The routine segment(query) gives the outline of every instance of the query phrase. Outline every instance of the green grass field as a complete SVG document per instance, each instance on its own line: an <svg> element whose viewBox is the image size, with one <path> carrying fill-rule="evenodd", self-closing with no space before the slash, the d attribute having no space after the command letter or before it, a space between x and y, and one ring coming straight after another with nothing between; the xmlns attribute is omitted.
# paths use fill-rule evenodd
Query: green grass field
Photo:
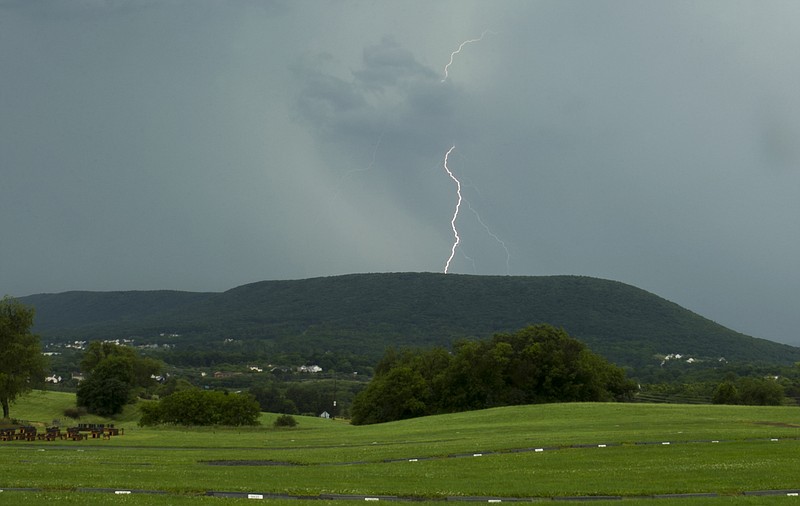
<svg viewBox="0 0 800 506"><path fill-rule="evenodd" d="M0 442L0 503L29 504L56 501L68 504L229 504L249 500L203 496L209 491L317 497L327 495L397 496L407 499L439 501L460 498L548 500L590 496L621 496L623 500L595 501L591 504L715 505L800 504L800 497L784 496L750 497L742 494L752 490L800 490L800 410L796 407L764 407L588 403L512 407L357 427L338 420L298 417L299 425L292 429L273 429L274 414L263 414L261 428L138 428L135 407L114 421L89 416L80 422L111 422L126 429L124 435L109 440ZM58 418L67 426L62 409L75 404L72 394L33 392L12 406L12 417L47 424ZM695 497L651 498L655 495L713 493L720 497ZM113 490L158 491L162 494L114 495ZM21 492L14 488L36 488L38 492ZM103 494L90 492L99 489L111 489ZM348 504L353 501L315 501ZM298 500L270 501L297 504Z"/></svg>

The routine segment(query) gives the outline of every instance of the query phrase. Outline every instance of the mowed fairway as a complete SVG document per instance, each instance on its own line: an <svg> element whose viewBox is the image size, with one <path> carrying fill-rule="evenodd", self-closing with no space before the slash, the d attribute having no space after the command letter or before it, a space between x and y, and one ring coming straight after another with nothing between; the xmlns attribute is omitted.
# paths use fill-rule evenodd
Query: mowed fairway
<svg viewBox="0 0 800 506"><path fill-rule="evenodd" d="M336 420L296 417L300 424L295 429L272 429L274 415L264 414L259 428L138 428L132 412L115 422L126 434L109 440L0 442L0 503L23 504L56 501L69 504L228 504L248 500L203 496L209 492L239 492L265 497L284 494L319 500L344 495L441 501L459 498L547 500L593 496L621 497L624 504L800 504L800 497L783 495L752 497L743 493L764 490L800 490L800 408L589 403L511 407L358 427ZM48 423L73 401L69 394L35 392L11 407L13 417ZM716 494L720 497L690 497L652 498L672 494ZM160 492L156 494L114 494L114 490ZM39 489L24 492L15 488Z"/></svg>

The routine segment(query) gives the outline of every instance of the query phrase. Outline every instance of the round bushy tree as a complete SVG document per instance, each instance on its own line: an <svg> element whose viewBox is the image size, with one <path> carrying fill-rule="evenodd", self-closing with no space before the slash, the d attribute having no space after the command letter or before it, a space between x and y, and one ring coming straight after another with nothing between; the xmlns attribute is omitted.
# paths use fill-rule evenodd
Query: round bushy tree
<svg viewBox="0 0 800 506"><path fill-rule="evenodd" d="M76 401L78 406L84 407L91 413L103 416L109 416L120 413L131 396L134 373L132 361L123 356L110 356L102 361L94 368L89 376L78 385Z"/></svg>

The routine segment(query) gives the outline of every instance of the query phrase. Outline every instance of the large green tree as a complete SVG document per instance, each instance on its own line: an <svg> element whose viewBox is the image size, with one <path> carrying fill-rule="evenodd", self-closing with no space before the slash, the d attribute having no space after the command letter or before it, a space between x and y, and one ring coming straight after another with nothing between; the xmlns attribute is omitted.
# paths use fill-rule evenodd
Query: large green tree
<svg viewBox="0 0 800 506"><path fill-rule="evenodd" d="M357 425L383 422L418 417L428 414L430 407L427 400L429 390L424 379L420 373L408 366L402 365L393 368L385 374L376 376L367 388L357 396L352 408L352 422Z"/></svg>
<svg viewBox="0 0 800 506"><path fill-rule="evenodd" d="M103 416L108 416L120 413L131 397L133 385L133 362L129 358L118 355L112 355L98 363L86 379L78 385L76 400L78 405L86 407L89 412Z"/></svg>
<svg viewBox="0 0 800 506"><path fill-rule="evenodd" d="M87 374L87 378L79 384L77 391L77 404L86 408L91 413L107 416L121 412L125 404L135 397L136 393L155 388L156 384L152 377L160 372L162 365L160 361L141 356L135 349L110 342L92 341L88 346L81 363L81 370Z"/></svg>
<svg viewBox="0 0 800 506"><path fill-rule="evenodd" d="M10 297L4 297L0 303L0 403L3 409L3 417L8 419L10 405L17 397L32 389L35 385L43 383L46 372L47 364L46 358L42 355L38 336L31 333L34 319L34 310L22 304Z"/></svg>
<svg viewBox="0 0 800 506"><path fill-rule="evenodd" d="M635 385L625 377L624 371L589 350L584 344L568 335L563 329L541 323L509 334L497 334L490 340L457 342L451 355L441 349L399 353L391 349L378 365L373 380L353 401L352 420L354 424L376 423L439 413L463 411L508 405L560 402L624 400L632 394Z"/></svg>
<svg viewBox="0 0 800 506"><path fill-rule="evenodd" d="M129 381L133 387L147 388L154 386L152 376L159 374L164 364L158 360L140 355L135 349L128 346L119 345L113 342L92 341L88 345L80 364L81 370L85 373L91 375L97 367L109 358L116 357L129 362L130 372Z"/></svg>

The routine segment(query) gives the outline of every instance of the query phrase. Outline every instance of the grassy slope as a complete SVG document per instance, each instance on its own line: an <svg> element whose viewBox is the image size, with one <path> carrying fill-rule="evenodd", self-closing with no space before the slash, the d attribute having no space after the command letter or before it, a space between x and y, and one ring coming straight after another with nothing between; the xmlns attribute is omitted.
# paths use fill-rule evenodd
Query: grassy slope
<svg viewBox="0 0 800 506"><path fill-rule="evenodd" d="M125 435L110 441L91 440L78 442L22 444L0 443L0 487L34 486L49 489L50 497L76 487L139 488L189 494L212 490L271 492L306 495L359 493L440 497L463 495L541 497L581 495L640 495L705 492L736 494L746 490L797 488L796 455L800 448L800 427L797 408L780 407L696 406L626 404L555 404L503 408L362 427L350 426L344 422L300 417L297 429L277 430L269 426L275 415L263 414L263 427L234 429L137 428L133 422L117 423L126 427ZM50 420L57 414L50 410L66 402L66 394L47 393L26 397L13 407L19 418ZM205 460L268 460L301 464L293 466L208 466ZM734 504L768 504L774 499L753 502L739 497ZM542 447L547 451L511 451ZM569 445L592 445L570 449ZM693 504L684 500L674 504Z"/></svg>
<svg viewBox="0 0 800 506"><path fill-rule="evenodd" d="M64 416L64 410L71 407L75 407L75 393L35 390L18 399L11 405L10 414L13 419L30 422L40 427L51 425L54 420L59 420L61 426L65 426L80 423L134 423L139 417L138 409L134 406L126 406L125 411L112 419L91 415L86 415L77 420L70 419Z"/></svg>

